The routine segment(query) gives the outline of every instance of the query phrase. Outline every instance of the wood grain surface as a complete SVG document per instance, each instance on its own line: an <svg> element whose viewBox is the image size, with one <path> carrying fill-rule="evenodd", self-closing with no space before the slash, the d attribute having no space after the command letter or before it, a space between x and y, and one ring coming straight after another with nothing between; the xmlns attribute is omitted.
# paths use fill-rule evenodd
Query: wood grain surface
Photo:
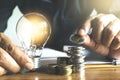
<svg viewBox="0 0 120 80"><path fill-rule="evenodd" d="M45 69L42 68L42 69L37 72L22 73L21 75L21 73L15 74L5 75L0 77L0 80L120 80L120 66L118 65L119 66L108 64L101 64L97 65L96 64L92 65L87 65L85 66L85 70L84 70L79 73L72 73L72 74L68 76L60 75L50 74L46 73Z"/></svg>

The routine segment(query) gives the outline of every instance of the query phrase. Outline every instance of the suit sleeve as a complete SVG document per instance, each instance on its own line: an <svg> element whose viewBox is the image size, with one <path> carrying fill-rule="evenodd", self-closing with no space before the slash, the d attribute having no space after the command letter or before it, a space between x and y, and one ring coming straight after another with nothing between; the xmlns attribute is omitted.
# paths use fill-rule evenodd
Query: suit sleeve
<svg viewBox="0 0 120 80"><path fill-rule="evenodd" d="M0 3L0 32L3 32L7 27L7 22L12 13L13 10L16 5L16 2L13 0L1 0Z"/></svg>
<svg viewBox="0 0 120 80"><path fill-rule="evenodd" d="M56 8L53 2L54 1L48 0L20 0L18 4L19 8L20 8L21 12L25 14L31 12L38 12L42 13L50 19L52 19L55 13Z"/></svg>

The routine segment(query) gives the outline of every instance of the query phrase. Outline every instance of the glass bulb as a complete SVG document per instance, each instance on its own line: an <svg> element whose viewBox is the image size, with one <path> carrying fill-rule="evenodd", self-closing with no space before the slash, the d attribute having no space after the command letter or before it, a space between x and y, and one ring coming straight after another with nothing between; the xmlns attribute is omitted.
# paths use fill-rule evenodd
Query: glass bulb
<svg viewBox="0 0 120 80"><path fill-rule="evenodd" d="M18 21L16 28L16 32L19 39L21 43L23 48L24 48L24 50L27 54L29 56L33 59L33 62L36 58L38 61L38 62L34 62L35 65L33 66L37 66L34 68L38 68L39 67L39 60L38 60L41 56L42 53L41 50L44 46L48 40L50 36L51 32L51 27L49 23L49 22L45 16L39 13L33 12L34 13L29 13L22 16Z"/></svg>

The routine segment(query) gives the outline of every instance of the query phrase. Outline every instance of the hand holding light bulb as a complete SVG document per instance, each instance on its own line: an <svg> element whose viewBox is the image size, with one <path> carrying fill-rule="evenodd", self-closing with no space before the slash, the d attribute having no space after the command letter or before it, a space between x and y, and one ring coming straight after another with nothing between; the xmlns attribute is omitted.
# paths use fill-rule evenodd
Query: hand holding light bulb
<svg viewBox="0 0 120 80"><path fill-rule="evenodd" d="M25 68L29 70L32 70L37 67L34 66L35 65L33 60L34 60L36 59L32 59L27 55L30 55L34 57L39 51L40 48L43 48L49 37L51 32L50 26L47 20L43 15L36 13L32 13L29 15L28 13L27 16L22 16L18 22L17 27L17 32L18 36L21 41L22 44L24 48L25 51L29 53L29 52L31 53L26 55L18 46L17 46L8 38L10 37L7 37L4 33L0 32L0 76L6 74L8 72L16 73L20 71L22 66L22 68ZM22 26L25 25L27 26ZM20 20L20 24L19 22ZM40 66L36 66L38 67ZM38 49L38 52L37 51ZM40 58L40 55L39 56Z"/></svg>
<svg viewBox="0 0 120 80"><path fill-rule="evenodd" d="M0 76L6 74L8 72L16 73L20 71L21 69L21 67L23 67L29 70L32 70L33 68L33 63L31 59L17 46L8 38L10 37L7 37L4 33L0 32Z"/></svg>

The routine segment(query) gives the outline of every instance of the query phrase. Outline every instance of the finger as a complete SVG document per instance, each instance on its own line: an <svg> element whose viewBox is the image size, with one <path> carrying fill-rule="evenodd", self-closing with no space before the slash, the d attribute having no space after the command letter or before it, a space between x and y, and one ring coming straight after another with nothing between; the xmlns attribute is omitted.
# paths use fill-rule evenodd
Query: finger
<svg viewBox="0 0 120 80"><path fill-rule="evenodd" d="M78 32L79 35L82 36L86 35L89 31L91 27L91 20L95 17L91 17L87 19Z"/></svg>
<svg viewBox="0 0 120 80"><path fill-rule="evenodd" d="M88 35L89 31L91 27L91 21L95 16L91 17L89 17L82 26L78 32L79 37L82 39L84 39L83 44L88 43L89 43L89 39L90 39Z"/></svg>
<svg viewBox="0 0 120 80"><path fill-rule="evenodd" d="M91 21L92 33L91 35L93 39L94 40L99 43L101 43L102 32L105 26L107 26L109 23L110 22L116 19L116 16L115 16L111 14L98 14L100 15L96 16L96 18Z"/></svg>
<svg viewBox="0 0 120 80"><path fill-rule="evenodd" d="M19 65L21 65L26 68L30 70L33 68L33 63L31 59L21 50L18 48L20 47L18 47L12 43L12 42L5 34L1 33L0 34L0 46L10 54L16 61Z"/></svg>
<svg viewBox="0 0 120 80"><path fill-rule="evenodd" d="M9 53L12 55L10 56L13 56L16 61L21 65L27 69L32 70L33 68L33 64L32 60L27 56L29 55L27 55L22 51L19 49L20 48L16 46L13 51L13 53Z"/></svg>
<svg viewBox="0 0 120 80"><path fill-rule="evenodd" d="M84 38L85 36L84 44L85 46L98 53L99 53L104 56L108 56L109 50L110 49L101 44L96 42L91 38L90 37L89 35L85 35Z"/></svg>
<svg viewBox="0 0 120 80"><path fill-rule="evenodd" d="M103 45L99 43L97 43L87 35L86 34L86 39L87 39L84 43L84 45L91 49L92 50L98 53L99 53L104 56L108 56L109 50L109 48L108 48Z"/></svg>
<svg viewBox="0 0 120 80"><path fill-rule="evenodd" d="M95 19L97 17L95 16L90 16L85 22L82 26L78 32L78 35L81 37L85 37L83 36L88 35L89 31L90 33L91 25L91 21ZM104 14L102 14L97 15L100 16Z"/></svg>
<svg viewBox="0 0 120 80"><path fill-rule="evenodd" d="M0 66L1 66L7 70L11 71L11 72L15 73L20 71L20 67L12 57L5 51L1 48L0 49Z"/></svg>
<svg viewBox="0 0 120 80"><path fill-rule="evenodd" d="M120 49L115 50L111 49L109 55L111 57L115 59L120 59Z"/></svg>
<svg viewBox="0 0 120 80"><path fill-rule="evenodd" d="M118 33L114 38L111 44L110 48L116 50L120 48L120 30Z"/></svg>
<svg viewBox="0 0 120 80"><path fill-rule="evenodd" d="M7 73L7 70L4 70L6 69L0 66L0 76L1 76Z"/></svg>
<svg viewBox="0 0 120 80"><path fill-rule="evenodd" d="M104 22L99 21L99 18L98 17L96 18L95 19L91 21L92 31L91 35L92 39L98 43L101 43L101 35L104 28L103 23Z"/></svg>
<svg viewBox="0 0 120 80"><path fill-rule="evenodd" d="M95 17L98 18L98 21L103 23L105 27L106 26L110 23L108 22L110 22L118 18L114 15L112 14L97 14L99 15Z"/></svg>
<svg viewBox="0 0 120 80"><path fill-rule="evenodd" d="M92 31L91 36L92 38L95 42L100 43L101 41L100 42L101 38L101 33L103 29L103 23L101 19L104 15L105 17L105 14L99 14L95 17L96 18L92 20L91 23Z"/></svg>
<svg viewBox="0 0 120 80"><path fill-rule="evenodd" d="M101 41L102 39L102 44L106 46L106 47L110 47L111 44L114 38L118 33L120 30L120 20L118 19L117 19L113 21L108 24L107 27L105 27L103 31L102 37Z"/></svg>

